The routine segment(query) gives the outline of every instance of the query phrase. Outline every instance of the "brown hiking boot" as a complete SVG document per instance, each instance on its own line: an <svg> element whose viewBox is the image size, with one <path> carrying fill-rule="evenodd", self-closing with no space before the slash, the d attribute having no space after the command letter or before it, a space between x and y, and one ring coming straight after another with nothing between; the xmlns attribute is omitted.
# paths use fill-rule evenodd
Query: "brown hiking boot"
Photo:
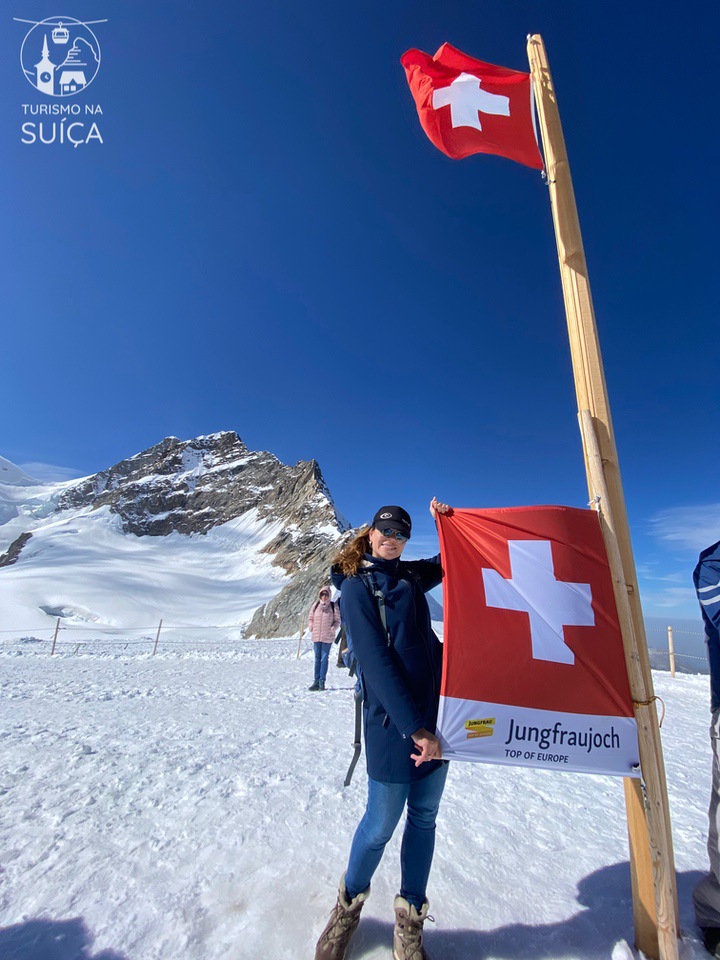
<svg viewBox="0 0 720 960"><path fill-rule="evenodd" d="M434 920L428 916L428 901L425 900L420 912L403 897L397 896L394 901L395 917L396 915L393 943L393 954L394 960L429 960L423 946L423 924L426 919Z"/></svg>
<svg viewBox="0 0 720 960"><path fill-rule="evenodd" d="M337 902L331 914L328 922L317 943L315 955L315 960L344 960L349 942L358 925L362 908L370 893L370 887L355 897L352 901L348 901L344 874L339 885Z"/></svg>

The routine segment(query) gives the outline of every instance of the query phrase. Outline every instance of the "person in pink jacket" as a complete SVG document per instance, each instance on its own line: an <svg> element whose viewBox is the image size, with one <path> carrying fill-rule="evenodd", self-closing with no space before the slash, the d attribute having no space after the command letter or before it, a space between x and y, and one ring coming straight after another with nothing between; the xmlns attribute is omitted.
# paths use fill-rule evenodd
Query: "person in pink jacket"
<svg viewBox="0 0 720 960"><path fill-rule="evenodd" d="M308 619L308 626L313 641L314 653L314 681L308 690L315 691L321 691L325 689L325 679L327 674L329 653L341 622L339 605L331 600L329 587L321 587L318 596L310 611Z"/></svg>

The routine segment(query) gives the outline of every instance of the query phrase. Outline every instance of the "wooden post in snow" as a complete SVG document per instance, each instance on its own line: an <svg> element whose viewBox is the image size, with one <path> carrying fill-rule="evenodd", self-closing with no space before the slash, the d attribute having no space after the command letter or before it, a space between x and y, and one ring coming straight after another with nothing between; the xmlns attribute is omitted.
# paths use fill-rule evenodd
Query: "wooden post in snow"
<svg viewBox="0 0 720 960"><path fill-rule="evenodd" d="M155 656L157 650L159 639L160 634L163 622L163 619L161 619L158 628L156 636L155 641L153 652L153 656Z"/></svg>
<svg viewBox="0 0 720 960"><path fill-rule="evenodd" d="M296 659L300 658L301 645L305 627L305 620L304 615L301 615L301 618L299 630L299 639Z"/></svg>
<svg viewBox="0 0 720 960"><path fill-rule="evenodd" d="M615 551L619 566L618 608L638 729L642 777L624 779L630 852L636 947L649 957L677 960L678 907L673 852L663 756L654 702L653 687L631 542L583 244L555 91L542 38L529 35L527 49L538 111L565 306L590 497L600 496L601 522L609 555Z"/></svg>
<svg viewBox="0 0 720 960"><path fill-rule="evenodd" d="M669 658L671 677L675 678L675 655L674 651L673 628L669 625L667 629L668 631L668 640Z"/></svg>
<svg viewBox="0 0 720 960"><path fill-rule="evenodd" d="M60 624L60 618L57 618L56 626L55 629L51 651L51 655L54 655Z"/></svg>

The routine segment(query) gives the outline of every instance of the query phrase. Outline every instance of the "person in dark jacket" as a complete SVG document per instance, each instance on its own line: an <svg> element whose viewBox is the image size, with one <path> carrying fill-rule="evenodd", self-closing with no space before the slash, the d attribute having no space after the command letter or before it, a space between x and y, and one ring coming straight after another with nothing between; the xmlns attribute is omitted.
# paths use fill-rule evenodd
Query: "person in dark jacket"
<svg viewBox="0 0 720 960"><path fill-rule="evenodd" d="M704 624L710 670L711 690L711 718L710 734L712 753L712 781L709 814L708 851L711 871L698 882L693 892L693 898L697 923L701 929L705 947L713 957L720 958L720 541L701 552L693 577Z"/></svg>
<svg viewBox="0 0 720 960"><path fill-rule="evenodd" d="M433 631L425 593L441 583L442 571L439 555L427 560L403 561L401 557L411 533L411 518L399 505L379 508L370 526L363 529L338 556L332 570L333 583L340 591L341 613L357 663L363 694L364 739L369 784L367 805L352 842L347 869L340 882L337 902L316 947L315 960L343 960L370 889L370 881L405 809L406 816L401 853L401 887L395 902L394 957L398 960L426 960L421 934L428 909L426 889L434 851L436 818L446 779L448 766L435 733L439 701L443 647ZM430 504L431 515L450 512L450 507L433 499ZM387 620L384 625L376 592L381 593Z"/></svg>

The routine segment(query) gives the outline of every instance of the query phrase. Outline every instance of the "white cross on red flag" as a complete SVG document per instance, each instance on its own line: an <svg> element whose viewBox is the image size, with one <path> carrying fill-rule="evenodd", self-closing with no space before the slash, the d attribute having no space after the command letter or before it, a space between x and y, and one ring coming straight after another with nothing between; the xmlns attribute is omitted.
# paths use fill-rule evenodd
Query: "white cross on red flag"
<svg viewBox="0 0 720 960"><path fill-rule="evenodd" d="M598 516L594 511L553 506L487 510L459 509L438 518L444 577L444 661L438 732L446 758L639 777L637 731L610 571Z"/></svg>
<svg viewBox="0 0 720 960"><path fill-rule="evenodd" d="M418 112L421 124L431 142L448 156L458 159L477 153L497 154L537 169L544 169L534 127L531 98L532 91L530 74L488 63L472 58L445 42L433 57L416 49L408 50L401 59Z"/></svg>

